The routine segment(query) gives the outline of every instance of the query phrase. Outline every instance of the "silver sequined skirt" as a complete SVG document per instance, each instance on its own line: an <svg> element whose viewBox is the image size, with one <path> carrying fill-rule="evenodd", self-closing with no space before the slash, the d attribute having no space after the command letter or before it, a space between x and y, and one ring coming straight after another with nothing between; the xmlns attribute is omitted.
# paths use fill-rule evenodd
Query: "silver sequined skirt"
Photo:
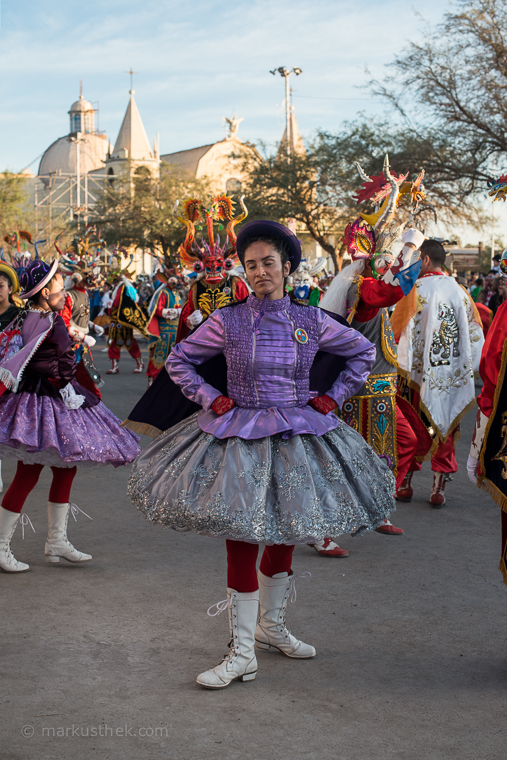
<svg viewBox="0 0 507 760"><path fill-rule="evenodd" d="M379 526L394 508L395 481L391 472L357 432L343 422L334 430L320 437L310 434L298 435L286 440L276 436L247 441L240 438L219 439L200 430L194 415L160 435L135 461L128 488L129 497L150 522L165 525L179 531L192 531L198 534L264 544L287 544L308 543L346 533L358 534Z"/></svg>

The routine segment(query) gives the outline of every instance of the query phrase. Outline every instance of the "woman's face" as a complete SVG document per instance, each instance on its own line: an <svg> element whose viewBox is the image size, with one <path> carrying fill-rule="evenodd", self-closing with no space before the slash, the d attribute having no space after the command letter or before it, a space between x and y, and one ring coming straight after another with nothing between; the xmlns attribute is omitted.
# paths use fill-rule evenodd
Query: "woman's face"
<svg viewBox="0 0 507 760"><path fill-rule="evenodd" d="M57 274L52 280L49 288L43 288L42 295L51 311L56 312L62 311L65 305L65 293L63 279L61 275Z"/></svg>
<svg viewBox="0 0 507 760"><path fill-rule="evenodd" d="M273 298L282 298L284 294L284 279L288 276L290 269L290 262L282 263L280 255L271 244L263 241L253 242L247 249L244 258L244 266L247 279L250 286L258 298L263 298L267 295Z"/></svg>
<svg viewBox="0 0 507 760"><path fill-rule="evenodd" d="M4 304L9 301L9 296L12 292L13 289L10 280L7 280L5 276L0 276L0 304Z"/></svg>

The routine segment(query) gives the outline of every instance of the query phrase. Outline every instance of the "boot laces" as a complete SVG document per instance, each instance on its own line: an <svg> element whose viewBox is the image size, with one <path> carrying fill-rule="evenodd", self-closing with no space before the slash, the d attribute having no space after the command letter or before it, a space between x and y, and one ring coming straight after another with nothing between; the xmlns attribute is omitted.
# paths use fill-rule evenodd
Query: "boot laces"
<svg viewBox="0 0 507 760"><path fill-rule="evenodd" d="M207 615L213 617L217 616L232 606L232 603L234 595L230 595L232 596L223 600L209 607L207 611ZM212 613L211 611L214 607L218 610Z"/></svg>
<svg viewBox="0 0 507 760"><path fill-rule="evenodd" d="M26 513L22 513L19 521L21 525L22 531L22 538L24 541L24 528L29 525L35 534L35 530L33 525L29 517Z"/></svg>
<svg viewBox="0 0 507 760"><path fill-rule="evenodd" d="M215 617L219 615L223 612L232 607L235 598L235 594L231 594L231 596L214 604L208 608L207 615L211 617ZM239 650L236 643L236 639L233 634L228 644L229 652L224 655L222 662L231 661L235 656L239 654ZM215 608L216 608L216 612L210 612Z"/></svg>
<svg viewBox="0 0 507 760"><path fill-rule="evenodd" d="M74 503L70 503L70 513L75 521L77 522L77 517L79 513L83 514L86 517L91 520L93 520L93 518L92 518L75 504Z"/></svg>
<svg viewBox="0 0 507 760"><path fill-rule="evenodd" d="M310 578L311 574L308 570L298 574L293 574L289 577L289 581L287 598L290 597L291 603L295 603L297 598L296 583L296 579L301 578Z"/></svg>

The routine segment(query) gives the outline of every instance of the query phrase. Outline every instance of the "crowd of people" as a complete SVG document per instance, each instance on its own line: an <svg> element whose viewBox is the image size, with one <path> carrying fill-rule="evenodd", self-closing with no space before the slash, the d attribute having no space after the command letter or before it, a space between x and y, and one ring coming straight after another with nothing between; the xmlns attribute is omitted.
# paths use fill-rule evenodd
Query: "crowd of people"
<svg viewBox="0 0 507 760"><path fill-rule="evenodd" d="M504 280L495 269L465 289L446 269L446 251L439 240L426 237L414 222L424 194L422 173L412 181L391 171L386 157L383 173L371 178L363 173L357 202L373 203L373 213L362 212L346 229L344 239L352 262L331 278L322 259L306 263L293 225L260 220L245 223L236 236L235 226L247 218L244 204L236 217L231 197L219 196L208 205L194 198L186 203L180 220L187 230L177 263L158 261L152 275L133 277L128 266L75 246L52 260L19 256L19 235L10 236L18 248L0 264L0 457L17 459L17 472L0 506L0 569L12 573L28 571L28 565L14 557L10 543L24 504L46 464L53 469L45 553L48 561L90 562L91 555L75 549L67 535L68 517L79 509L69 501L72 482L79 466L132 465L127 496L150 522L227 541L227 597L209 610L210 616L228 610L231 639L229 652L222 662L199 675L196 682L208 689L224 688L234 680L253 681L257 670L256 651L274 648L291 658L314 658L317 650L291 633L285 623L288 599L296 593L291 561L296 544L309 544L323 557L346 558L338 536L374 530L387 537L404 533L389 520L396 502L411 502L423 462L430 460L434 481L427 501L437 510L446 504L446 485L458 468L455 453L462 418L475 406L475 379L479 371L484 382L467 469L471 481L489 491L503 510L502 571L507 584L507 389L503 389L507 361ZM122 424L101 402L101 378L91 355L97 339L105 339L112 375L118 374L123 346L134 360L133 373L146 372L147 390ZM135 330L148 341L148 359L146 368ZM155 438L141 453L138 433ZM403 208L411 221L401 224L397 216ZM503 273L507 263L499 256L498 271ZM258 545L265 547L257 570Z"/></svg>

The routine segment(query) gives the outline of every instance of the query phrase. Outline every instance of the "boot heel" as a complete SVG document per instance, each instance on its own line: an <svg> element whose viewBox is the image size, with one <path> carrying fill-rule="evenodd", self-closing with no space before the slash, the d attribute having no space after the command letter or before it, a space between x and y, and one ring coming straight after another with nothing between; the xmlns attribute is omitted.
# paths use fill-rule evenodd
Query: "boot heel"
<svg viewBox="0 0 507 760"><path fill-rule="evenodd" d="M269 643L261 642L257 640L255 642L256 647L262 650L263 650L267 651L271 649L271 645Z"/></svg>
<svg viewBox="0 0 507 760"><path fill-rule="evenodd" d="M55 564L60 562L60 558L59 556L51 555L46 555L46 558L49 563L55 563Z"/></svg>
<svg viewBox="0 0 507 760"><path fill-rule="evenodd" d="M241 676L239 680L241 680L243 682L249 681L253 681L255 679L256 675L256 671L252 672L254 673L243 674L245 675Z"/></svg>

